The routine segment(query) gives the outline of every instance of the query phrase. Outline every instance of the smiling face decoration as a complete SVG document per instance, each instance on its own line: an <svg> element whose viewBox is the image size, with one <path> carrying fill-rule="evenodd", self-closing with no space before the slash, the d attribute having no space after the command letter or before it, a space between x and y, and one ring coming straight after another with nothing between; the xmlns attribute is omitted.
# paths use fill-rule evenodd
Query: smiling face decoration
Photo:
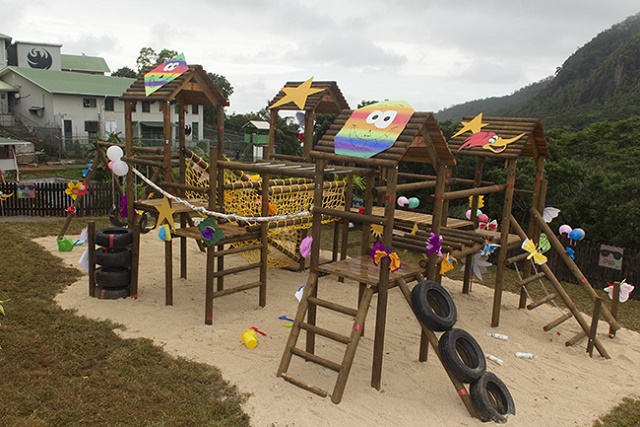
<svg viewBox="0 0 640 427"><path fill-rule="evenodd" d="M411 106L406 101L385 101L368 105L354 111L343 127L334 138L334 148L336 154L352 157L369 158L393 146L414 112Z"/></svg>

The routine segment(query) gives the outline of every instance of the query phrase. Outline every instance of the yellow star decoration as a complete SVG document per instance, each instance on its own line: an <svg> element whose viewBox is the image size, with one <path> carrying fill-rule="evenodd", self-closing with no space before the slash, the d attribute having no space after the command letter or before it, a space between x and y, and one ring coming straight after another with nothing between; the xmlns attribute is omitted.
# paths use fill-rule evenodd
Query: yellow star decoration
<svg viewBox="0 0 640 427"><path fill-rule="evenodd" d="M174 225L173 216L175 209L171 207L168 197L164 197L162 201L162 205L156 208L159 214L156 224L160 226L164 220L165 220L171 229L171 230L175 230Z"/></svg>
<svg viewBox="0 0 640 427"><path fill-rule="evenodd" d="M462 129L455 133L452 137L453 138L466 132L469 131L473 134L480 132L482 128L488 125L490 123L482 123L482 112L468 122L461 121L463 126Z"/></svg>
<svg viewBox="0 0 640 427"><path fill-rule="evenodd" d="M479 209L483 207L484 207L484 195L479 195L478 198L478 204L477 208ZM473 199L474 196L469 196L469 207L472 207Z"/></svg>
<svg viewBox="0 0 640 427"><path fill-rule="evenodd" d="M295 88L287 87L283 87L282 90L286 95L269 107L271 109L291 102L295 103L298 108L302 110L306 103L307 97L315 93L323 91L325 89L312 89L311 86L313 79L312 77Z"/></svg>
<svg viewBox="0 0 640 427"><path fill-rule="evenodd" d="M372 236L377 238L381 238L384 231L384 227L382 225L378 224L372 224L371 227L371 234Z"/></svg>

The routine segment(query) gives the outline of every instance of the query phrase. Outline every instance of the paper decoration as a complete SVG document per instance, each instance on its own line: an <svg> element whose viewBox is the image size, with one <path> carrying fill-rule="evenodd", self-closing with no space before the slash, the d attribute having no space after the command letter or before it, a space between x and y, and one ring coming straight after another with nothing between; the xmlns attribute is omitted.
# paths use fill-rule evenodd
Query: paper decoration
<svg viewBox="0 0 640 427"><path fill-rule="evenodd" d="M401 262L396 252L391 252L387 249L384 246L381 242L376 242L372 248L370 252L370 257L373 259L374 265L378 266L382 259L386 257L390 258L389 268L391 272L398 270L401 266Z"/></svg>
<svg viewBox="0 0 640 427"><path fill-rule="evenodd" d="M465 139L462 145L458 148L458 152L463 149L478 147L488 150L494 153L500 153L505 150L508 145L520 139L526 133L522 133L512 138L506 139L499 136L494 132L481 131L481 128L489 125L489 123L482 123L482 112L469 122L462 122L463 128L454 134L452 138L462 134L468 131L471 131L472 135Z"/></svg>
<svg viewBox="0 0 640 427"><path fill-rule="evenodd" d="M87 187L86 182L79 182L75 183L71 180L68 184L67 189L65 189L65 194L70 195L72 200L76 201L77 197L83 195L87 193Z"/></svg>
<svg viewBox="0 0 640 427"><path fill-rule="evenodd" d="M560 209L553 207L545 207L542 214L543 216L543 220L547 223L549 223L555 218L559 215Z"/></svg>
<svg viewBox="0 0 640 427"><path fill-rule="evenodd" d="M479 195L478 198L478 204L477 208L481 208L484 207L484 195ZM474 196L469 196L469 206L471 209Z"/></svg>
<svg viewBox="0 0 640 427"><path fill-rule="evenodd" d="M455 267L454 266L453 264L457 264L458 260L454 257L451 256L448 252L445 257L443 259L441 263L440 270L440 274L442 275L451 270Z"/></svg>
<svg viewBox="0 0 640 427"><path fill-rule="evenodd" d="M377 224L372 224L370 230L371 228L371 235L376 238L382 238L382 234L383 236L384 229L383 225Z"/></svg>
<svg viewBox="0 0 640 427"><path fill-rule="evenodd" d="M443 238L442 236L438 236L432 231L426 243L426 249L428 255L435 254L440 257L442 256L441 247L442 249L441 243L442 245Z"/></svg>
<svg viewBox="0 0 640 427"><path fill-rule="evenodd" d="M224 237L224 233L219 227L217 223L214 218L209 217L205 219L198 224L198 228L201 232L202 237L204 242L206 246L210 246L214 245L220 241Z"/></svg>
<svg viewBox="0 0 640 427"><path fill-rule="evenodd" d="M486 257L487 256L491 254L498 248L502 245L490 243L486 241L482 251L481 254Z"/></svg>
<svg viewBox="0 0 640 427"><path fill-rule="evenodd" d="M83 267L88 274L89 270L89 262L88 249L82 253L82 254L78 261L78 264Z"/></svg>
<svg viewBox="0 0 640 427"><path fill-rule="evenodd" d="M164 221L168 224L172 231L175 230L174 220L173 219L173 215L176 209L171 207L168 197L164 197L161 206L155 208L158 212L158 218L156 224L161 226Z"/></svg>
<svg viewBox="0 0 640 427"><path fill-rule="evenodd" d="M188 70L188 66L185 59L184 55L181 54L176 57L158 66L145 74L144 79L145 93L147 97Z"/></svg>
<svg viewBox="0 0 640 427"><path fill-rule="evenodd" d="M545 233L541 233L539 239L538 248L539 252L544 254L545 253L551 249L551 244L549 240L547 235Z"/></svg>
<svg viewBox="0 0 640 427"><path fill-rule="evenodd" d="M172 239L171 229L169 225L167 224L163 224L165 225L160 226L158 231L158 235L159 239L166 242L167 241L171 241Z"/></svg>
<svg viewBox="0 0 640 427"><path fill-rule="evenodd" d="M301 241L299 249L300 253L303 258L308 258L311 252L311 245L313 241L313 237L311 236L307 236Z"/></svg>
<svg viewBox="0 0 640 427"><path fill-rule="evenodd" d="M17 195L18 199L28 199L35 198L35 184L33 183L19 183L17 187ZM9 195L10 197L13 193Z"/></svg>
<svg viewBox="0 0 640 427"><path fill-rule="evenodd" d="M302 302L301 301L305 287L305 285L301 285L297 290L294 295L298 302Z"/></svg>
<svg viewBox="0 0 640 427"><path fill-rule="evenodd" d="M539 265L543 264L547 262L547 257L541 253L540 253L538 249L533 241L527 238L521 245L522 249L523 249L529 253L527 259L533 259L534 262Z"/></svg>
<svg viewBox="0 0 640 427"><path fill-rule="evenodd" d="M295 88L287 87L283 87L281 90L286 94L282 98L270 106L269 109L275 108L286 104L292 102L301 110L304 109L308 96L322 91L325 89L315 89L311 88L313 77L312 77Z"/></svg>
<svg viewBox="0 0 640 427"><path fill-rule="evenodd" d="M91 164L93 163L86 163L87 167L86 169L82 169L82 176L86 178L90 171L93 165Z"/></svg>
<svg viewBox="0 0 640 427"><path fill-rule="evenodd" d="M482 274L486 272L488 266L493 265L485 259L481 252L476 252L472 259L472 273L477 277L479 281L483 281ZM466 269L466 265L463 265L461 269L462 270Z"/></svg>
<svg viewBox="0 0 640 427"><path fill-rule="evenodd" d="M572 260L575 260L575 251L571 248L567 248L566 247L565 252Z"/></svg>
<svg viewBox="0 0 640 427"><path fill-rule="evenodd" d="M624 278L620 283L619 302L623 303L628 300L635 287L633 285L626 283ZM613 299L613 293L614 287L612 283L608 283L608 287L603 290L608 293L610 299Z"/></svg>
<svg viewBox="0 0 640 427"><path fill-rule="evenodd" d="M413 108L405 101L385 101L371 104L353 111L346 123L334 138L334 149L336 154L345 156L361 158L369 158L393 146L395 142L404 129L414 112Z"/></svg>
<svg viewBox="0 0 640 427"><path fill-rule="evenodd" d="M599 252L599 261L598 265L604 267L618 270L622 270L622 263L624 252L623 248L607 245L601 244Z"/></svg>

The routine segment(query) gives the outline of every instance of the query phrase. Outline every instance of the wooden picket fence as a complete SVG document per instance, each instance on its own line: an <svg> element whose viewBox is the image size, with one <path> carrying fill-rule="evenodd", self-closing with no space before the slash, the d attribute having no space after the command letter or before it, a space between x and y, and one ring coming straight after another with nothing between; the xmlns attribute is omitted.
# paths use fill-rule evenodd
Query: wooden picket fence
<svg viewBox="0 0 640 427"><path fill-rule="evenodd" d="M0 191L3 197L0 203L0 216L64 217L68 215L67 208L74 203L71 197L65 193L68 183L28 183L8 182L0 184ZM108 215L114 203L111 184L87 182L88 190L86 194L78 198L76 209L76 215L82 217L90 217ZM20 196L32 195L34 197L20 197Z"/></svg>

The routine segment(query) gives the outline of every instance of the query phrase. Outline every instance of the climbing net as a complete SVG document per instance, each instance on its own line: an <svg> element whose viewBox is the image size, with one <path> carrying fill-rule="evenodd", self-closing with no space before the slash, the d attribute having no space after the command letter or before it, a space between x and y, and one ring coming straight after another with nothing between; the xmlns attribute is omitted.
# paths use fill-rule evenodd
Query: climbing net
<svg viewBox="0 0 640 427"><path fill-rule="evenodd" d="M312 180L301 178L285 178L269 180L268 214L277 218L268 222L268 266L272 268L281 268L290 266L299 262L300 258L298 247L311 225L311 214L290 220L276 219L310 210L314 204L314 184ZM224 212L244 217L256 217L262 214L262 178L257 175L250 176L225 169ZM186 174L186 185L205 187L209 186L208 164L193 154L187 161ZM345 181L339 180L326 182L323 189L322 206L331 209L344 209L345 199ZM244 251L242 255L251 263L260 261L260 250ZM193 191L185 193L185 197L205 201L208 195ZM258 240L233 243L233 247L257 245ZM336 220L336 217L322 216L322 225ZM243 221L243 225L256 225L250 221ZM229 222L239 223L230 217Z"/></svg>

